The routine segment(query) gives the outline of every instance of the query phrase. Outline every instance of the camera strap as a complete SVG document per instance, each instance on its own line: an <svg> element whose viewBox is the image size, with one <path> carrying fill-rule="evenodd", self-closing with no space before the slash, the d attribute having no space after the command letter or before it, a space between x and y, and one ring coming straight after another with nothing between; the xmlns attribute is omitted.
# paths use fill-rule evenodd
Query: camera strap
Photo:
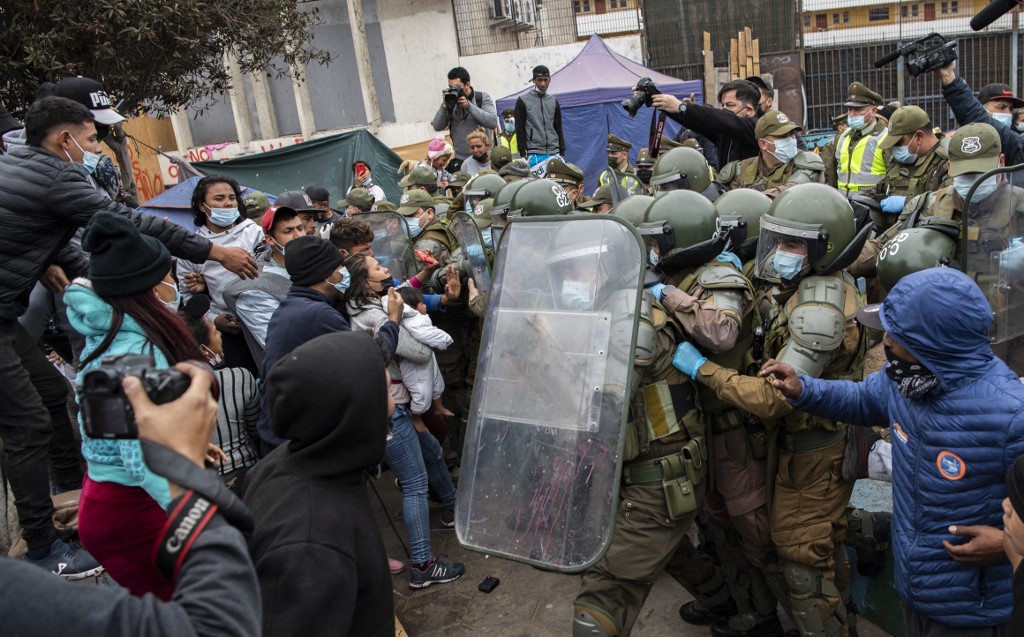
<svg viewBox="0 0 1024 637"><path fill-rule="evenodd" d="M163 528L158 542L154 549L154 561L157 567L170 581L175 582L181 566L195 541L213 518L219 507L208 499L190 489L179 499L169 515L167 522Z"/></svg>
<svg viewBox="0 0 1024 637"><path fill-rule="evenodd" d="M667 117L667 112L657 109L656 114L652 114L649 148L649 155L651 160L657 159L660 153L663 136Z"/></svg>

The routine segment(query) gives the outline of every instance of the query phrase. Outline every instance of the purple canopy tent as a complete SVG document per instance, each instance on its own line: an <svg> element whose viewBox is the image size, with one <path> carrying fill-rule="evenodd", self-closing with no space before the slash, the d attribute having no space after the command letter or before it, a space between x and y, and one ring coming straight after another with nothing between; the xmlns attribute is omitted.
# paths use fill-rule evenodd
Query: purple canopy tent
<svg viewBox="0 0 1024 637"><path fill-rule="evenodd" d="M577 57L552 74L549 92L557 98L561 107L563 131L566 139L566 160L581 166L586 176L586 193L595 191L600 173L607 168L606 142L609 132L631 142L630 161L634 163L638 151L649 144L653 108L641 108L633 119L619 104L631 95L631 89L641 77L650 77L662 92L683 98L693 94L697 103L703 103L702 81L685 81L657 72L612 51L598 35L594 34ZM522 90L497 101L497 111L513 107L518 97L532 89L532 84ZM681 127L668 119L665 134L677 135Z"/></svg>

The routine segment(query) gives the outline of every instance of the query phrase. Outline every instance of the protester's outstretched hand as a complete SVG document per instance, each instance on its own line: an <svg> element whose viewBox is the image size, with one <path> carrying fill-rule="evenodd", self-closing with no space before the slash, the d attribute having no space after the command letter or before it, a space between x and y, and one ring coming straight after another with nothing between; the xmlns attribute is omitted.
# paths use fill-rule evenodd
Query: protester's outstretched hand
<svg viewBox="0 0 1024 637"><path fill-rule="evenodd" d="M213 430L216 425L217 404L210 392L212 377L209 372L197 366L186 363L180 363L174 367L191 378L190 386L180 398L169 403L157 405L150 400L137 377L129 376L123 380L124 391L133 409L139 432L139 436L170 448L202 467L206 459Z"/></svg>
<svg viewBox="0 0 1024 637"><path fill-rule="evenodd" d="M479 294L479 292L472 277L467 280L468 291L468 295L467 300L471 303Z"/></svg>
<svg viewBox="0 0 1024 637"><path fill-rule="evenodd" d="M955 561L969 565L978 566L990 565L1006 557L1003 547L1003 531L993 527L981 525L955 525L949 527L949 532L957 536L969 538L965 543L955 544L943 539L943 545L949 554Z"/></svg>
<svg viewBox="0 0 1024 637"><path fill-rule="evenodd" d="M248 251L240 247L226 247L214 244L211 249L209 259L220 263L228 270L236 274L241 278L256 278L259 274L259 269L255 260Z"/></svg>
<svg viewBox="0 0 1024 637"><path fill-rule="evenodd" d="M682 103L682 101L671 95L663 93L652 97L652 106L658 109L671 113L678 112Z"/></svg>
<svg viewBox="0 0 1024 637"><path fill-rule="evenodd" d="M772 385L788 398L792 399L796 399L800 397L802 393L803 387L795 369L791 366L774 359L769 359L760 370L760 376L765 377L770 377L775 376L771 380Z"/></svg>
<svg viewBox="0 0 1024 637"><path fill-rule="evenodd" d="M446 276L445 295L449 303L453 303L458 301L461 294L461 282L458 270L455 265L448 265L446 269Z"/></svg>

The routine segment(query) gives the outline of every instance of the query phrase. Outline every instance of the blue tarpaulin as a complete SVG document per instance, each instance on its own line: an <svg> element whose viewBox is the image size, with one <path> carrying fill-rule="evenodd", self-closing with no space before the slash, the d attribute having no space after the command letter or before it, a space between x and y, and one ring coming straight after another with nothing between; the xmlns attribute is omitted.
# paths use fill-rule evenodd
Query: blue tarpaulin
<svg viewBox="0 0 1024 637"><path fill-rule="evenodd" d="M147 201L138 211L167 218L173 222L192 230L195 228L191 208L191 198L200 177L193 177L168 189ZM242 185L243 196L252 190ZM275 195L267 194L272 204L276 199Z"/></svg>
<svg viewBox="0 0 1024 637"><path fill-rule="evenodd" d="M594 34L577 57L552 75L549 93L557 98L561 107L563 131L566 139L566 160L579 165L586 175L586 193L591 193L596 189L599 176L607 167L607 135L611 133L631 142L630 160L633 164L640 149L649 145L652 118L656 113L655 109L641 107L634 119L619 104L631 95L631 89L641 77L651 77L661 92L684 98L693 95L698 104L704 101L702 81L685 81L657 72L612 51L598 35ZM517 98L533 88L533 84L496 102L498 111L514 106ZM674 138L680 132L680 125L668 119L665 133Z"/></svg>

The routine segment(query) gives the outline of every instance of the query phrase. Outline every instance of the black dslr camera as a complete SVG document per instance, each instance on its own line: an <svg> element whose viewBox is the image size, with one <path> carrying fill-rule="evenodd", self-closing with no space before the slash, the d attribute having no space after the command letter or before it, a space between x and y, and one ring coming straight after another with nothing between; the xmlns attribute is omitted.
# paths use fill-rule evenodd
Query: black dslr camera
<svg viewBox="0 0 1024 637"><path fill-rule="evenodd" d="M154 357L147 355L122 354L103 358L99 367L86 373L81 388L85 433L92 438L103 439L134 439L139 436L133 410L122 388L122 380L127 376L137 376L150 400L156 404L165 404L178 398L190 387L190 377L175 369L155 369ZM210 390L216 400L219 391L215 381Z"/></svg>
<svg viewBox="0 0 1024 637"><path fill-rule="evenodd" d="M631 97L621 102L622 107L628 112L631 117L635 117L640 106L652 106L652 97L661 93L652 80L648 77L643 77L637 83L637 90L633 93Z"/></svg>
<svg viewBox="0 0 1024 637"><path fill-rule="evenodd" d="M952 41L937 33L932 33L920 39L901 46L897 50L874 62L874 67L879 68L888 64L900 57L905 58L905 65L908 72L913 78L927 72L937 70L958 59L956 41Z"/></svg>
<svg viewBox="0 0 1024 637"><path fill-rule="evenodd" d="M454 108L457 104L460 98L464 97L465 93L463 88L458 86L449 86L444 92L444 101L449 109Z"/></svg>

